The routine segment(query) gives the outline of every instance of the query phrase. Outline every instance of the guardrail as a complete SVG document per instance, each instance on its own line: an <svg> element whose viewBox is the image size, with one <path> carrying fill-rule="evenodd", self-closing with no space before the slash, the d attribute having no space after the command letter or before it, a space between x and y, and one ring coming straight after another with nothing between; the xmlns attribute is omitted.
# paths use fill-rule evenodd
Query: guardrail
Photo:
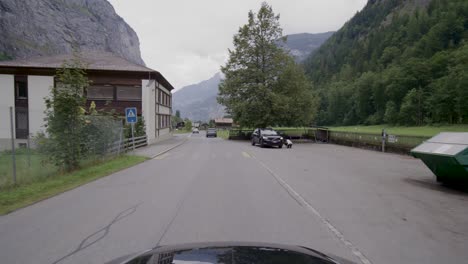
<svg viewBox="0 0 468 264"><path fill-rule="evenodd" d="M116 141L111 144L109 148L109 153L117 153L119 154L127 151L145 146L147 146L147 136L145 135L143 136L133 138L135 139L129 138L125 139L121 141Z"/></svg>

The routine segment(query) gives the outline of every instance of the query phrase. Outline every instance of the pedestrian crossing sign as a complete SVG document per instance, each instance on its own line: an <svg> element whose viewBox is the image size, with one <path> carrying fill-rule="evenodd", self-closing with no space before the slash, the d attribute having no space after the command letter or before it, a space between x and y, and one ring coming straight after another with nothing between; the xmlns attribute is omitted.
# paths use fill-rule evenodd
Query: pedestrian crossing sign
<svg viewBox="0 0 468 264"><path fill-rule="evenodd" d="M135 107L125 108L126 122L129 123L136 123L137 121L137 108Z"/></svg>

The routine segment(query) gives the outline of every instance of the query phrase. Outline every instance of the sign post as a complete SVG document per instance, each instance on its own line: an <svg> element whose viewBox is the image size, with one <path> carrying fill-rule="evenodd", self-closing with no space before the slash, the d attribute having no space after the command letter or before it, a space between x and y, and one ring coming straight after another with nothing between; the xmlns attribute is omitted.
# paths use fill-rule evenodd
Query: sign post
<svg viewBox="0 0 468 264"><path fill-rule="evenodd" d="M131 124L132 142L133 146L133 150L135 150L135 146L134 131L134 124L137 123L137 108L135 107L131 107L125 109L126 120L127 124Z"/></svg>
<svg viewBox="0 0 468 264"><path fill-rule="evenodd" d="M382 131L382 152L385 152L385 146L387 135L386 131L384 128Z"/></svg>

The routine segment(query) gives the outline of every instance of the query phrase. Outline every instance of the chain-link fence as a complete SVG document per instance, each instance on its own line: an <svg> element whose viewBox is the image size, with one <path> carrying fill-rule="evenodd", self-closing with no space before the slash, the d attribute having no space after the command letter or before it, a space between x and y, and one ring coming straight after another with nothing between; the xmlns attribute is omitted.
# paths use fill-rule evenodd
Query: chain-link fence
<svg viewBox="0 0 468 264"><path fill-rule="evenodd" d="M378 134L366 133L347 132L331 131L326 129L308 128L278 128L277 130L284 138L301 139L310 139L319 142L330 142L338 144L381 150L383 145L382 136ZM419 136L397 135L388 135L385 139L384 147L386 151L402 153L408 153L413 148L426 141L430 137ZM229 139L245 140L249 140L253 130L251 129L231 129L229 132Z"/></svg>
<svg viewBox="0 0 468 264"><path fill-rule="evenodd" d="M383 144L383 137L379 134L363 133L347 132L329 131L329 141L334 143L359 147L365 147L382 150L382 145L386 151L399 152L403 153L407 153L413 148L424 142L426 140L430 137L417 136L397 135L387 135Z"/></svg>
<svg viewBox="0 0 468 264"><path fill-rule="evenodd" d="M0 189L35 181L39 181L44 178L59 174L64 170L60 163L60 155L77 155L79 166L87 166L116 156L132 149L135 141L135 147L146 145L146 136L139 137L134 140L125 137L129 134L124 125L123 119L108 115L84 115L79 132L79 138L70 136L69 142L73 153L60 152L57 148L68 149L64 147L62 134L62 144L57 144L54 139L47 134L45 116L44 111L17 107L0 107ZM65 147L67 142L65 133Z"/></svg>

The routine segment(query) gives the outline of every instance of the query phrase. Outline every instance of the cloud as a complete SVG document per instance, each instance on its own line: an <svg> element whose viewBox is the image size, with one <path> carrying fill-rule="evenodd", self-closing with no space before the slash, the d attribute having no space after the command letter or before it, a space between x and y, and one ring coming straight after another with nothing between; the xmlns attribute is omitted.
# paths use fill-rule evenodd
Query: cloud
<svg viewBox="0 0 468 264"><path fill-rule="evenodd" d="M237 32L238 28L247 22L247 13L251 10L257 11L261 4L262 0L176 0L172 1L160 0L140 0L136 1L122 0L109 0L116 10L137 33L140 39L142 57L148 66L159 71L177 88L196 83L209 78L217 72L225 61L228 48L232 48L232 36ZM315 33L337 30L359 10L365 5L366 0L272 0L267 2L272 5L275 13L280 13L280 20L284 34L300 33L304 32Z"/></svg>

